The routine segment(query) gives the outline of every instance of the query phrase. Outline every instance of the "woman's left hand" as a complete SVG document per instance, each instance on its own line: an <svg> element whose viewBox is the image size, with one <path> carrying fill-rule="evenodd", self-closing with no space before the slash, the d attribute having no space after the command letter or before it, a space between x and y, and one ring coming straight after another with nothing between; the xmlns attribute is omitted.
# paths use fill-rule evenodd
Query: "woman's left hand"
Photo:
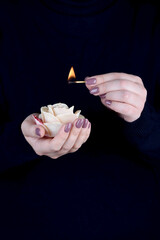
<svg viewBox="0 0 160 240"><path fill-rule="evenodd" d="M140 116L145 104L147 95L147 91L144 86L141 78L137 76L129 74L124 73L112 72L114 73L109 73L101 75L97 75L92 77L89 77L85 78L85 83L91 94L95 95L100 97L101 101L105 106L114 111L118 113L124 120L128 122L132 122L138 119Z"/></svg>

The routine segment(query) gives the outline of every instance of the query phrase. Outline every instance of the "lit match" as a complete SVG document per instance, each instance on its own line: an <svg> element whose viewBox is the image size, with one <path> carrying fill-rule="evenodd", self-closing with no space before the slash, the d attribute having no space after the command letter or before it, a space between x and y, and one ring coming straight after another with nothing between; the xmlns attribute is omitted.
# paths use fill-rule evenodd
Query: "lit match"
<svg viewBox="0 0 160 240"><path fill-rule="evenodd" d="M74 69L75 68L71 67L68 77L68 81L69 85L71 83L85 83L85 81L80 81L76 80L76 76L74 70Z"/></svg>

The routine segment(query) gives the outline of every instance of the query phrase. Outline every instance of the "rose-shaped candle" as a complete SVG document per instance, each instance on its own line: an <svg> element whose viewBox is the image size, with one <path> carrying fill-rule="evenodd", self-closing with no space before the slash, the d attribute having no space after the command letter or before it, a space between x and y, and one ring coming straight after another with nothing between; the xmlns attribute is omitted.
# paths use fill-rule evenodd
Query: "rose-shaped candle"
<svg viewBox="0 0 160 240"><path fill-rule="evenodd" d="M83 118L82 114L81 116L80 114L81 110L79 110L74 113L74 106L73 106L69 108L66 104L62 103L56 103L58 104L43 106L45 107L41 107L41 113L38 117L34 115L33 116L36 123L36 124L41 125L45 128L46 133L45 136L50 137L55 137L62 125L70 122L72 123L75 119L79 118Z"/></svg>

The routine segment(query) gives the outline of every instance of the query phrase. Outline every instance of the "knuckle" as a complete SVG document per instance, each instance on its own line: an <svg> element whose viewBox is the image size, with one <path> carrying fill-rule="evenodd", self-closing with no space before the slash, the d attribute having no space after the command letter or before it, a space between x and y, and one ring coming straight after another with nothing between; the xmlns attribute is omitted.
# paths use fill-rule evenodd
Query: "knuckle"
<svg viewBox="0 0 160 240"><path fill-rule="evenodd" d="M135 78L137 81L137 82L141 83L142 81L142 80L139 76L135 76Z"/></svg>
<svg viewBox="0 0 160 240"><path fill-rule="evenodd" d="M123 89L125 89L127 84L127 81L125 80L120 80L119 85L120 83L120 88Z"/></svg>
<svg viewBox="0 0 160 240"><path fill-rule="evenodd" d="M70 138L75 137L78 135L81 128L79 129L75 127L72 132Z"/></svg>
<svg viewBox="0 0 160 240"><path fill-rule="evenodd" d="M130 98L130 93L127 91L123 91L122 94L122 100L126 101L127 100Z"/></svg>
<svg viewBox="0 0 160 240"><path fill-rule="evenodd" d="M66 146L62 146L64 147L62 148L64 152L68 152L69 151L71 147L68 145L64 145Z"/></svg>
<svg viewBox="0 0 160 240"><path fill-rule="evenodd" d="M97 75L96 79L97 77L97 82L102 83L106 82L105 81L105 75L103 74L101 75Z"/></svg>
<svg viewBox="0 0 160 240"><path fill-rule="evenodd" d="M66 140L67 136L67 134L60 133L60 138L62 142Z"/></svg>
<svg viewBox="0 0 160 240"><path fill-rule="evenodd" d="M53 144L55 145L52 145L50 150L53 152L58 152L60 150L60 146L59 148L58 144Z"/></svg>
<svg viewBox="0 0 160 240"><path fill-rule="evenodd" d="M119 79L121 77L121 73L115 72L113 72L112 75L114 79Z"/></svg>
<svg viewBox="0 0 160 240"><path fill-rule="evenodd" d="M143 93L146 100L147 95L147 91L145 87L143 90Z"/></svg>
<svg viewBox="0 0 160 240"><path fill-rule="evenodd" d="M103 73L101 76L102 83L106 82L105 81L105 77Z"/></svg>
<svg viewBox="0 0 160 240"><path fill-rule="evenodd" d="M105 94L106 92L106 84L104 84L106 83L102 84L99 86L99 90L100 94Z"/></svg>
<svg viewBox="0 0 160 240"><path fill-rule="evenodd" d="M79 147L75 145L75 146L72 147L72 151L76 152L79 148Z"/></svg>
<svg viewBox="0 0 160 240"><path fill-rule="evenodd" d="M125 110L125 114L131 116L134 114L134 111L132 107L126 107Z"/></svg>

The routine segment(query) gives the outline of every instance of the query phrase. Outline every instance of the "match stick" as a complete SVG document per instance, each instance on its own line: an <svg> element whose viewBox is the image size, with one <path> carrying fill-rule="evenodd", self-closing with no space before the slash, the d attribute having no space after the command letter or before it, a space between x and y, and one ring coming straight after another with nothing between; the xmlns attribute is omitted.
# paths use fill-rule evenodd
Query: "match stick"
<svg viewBox="0 0 160 240"><path fill-rule="evenodd" d="M79 81L75 80L77 81L69 80L68 81L69 84L72 83L70 84L75 83L85 83L85 81Z"/></svg>

